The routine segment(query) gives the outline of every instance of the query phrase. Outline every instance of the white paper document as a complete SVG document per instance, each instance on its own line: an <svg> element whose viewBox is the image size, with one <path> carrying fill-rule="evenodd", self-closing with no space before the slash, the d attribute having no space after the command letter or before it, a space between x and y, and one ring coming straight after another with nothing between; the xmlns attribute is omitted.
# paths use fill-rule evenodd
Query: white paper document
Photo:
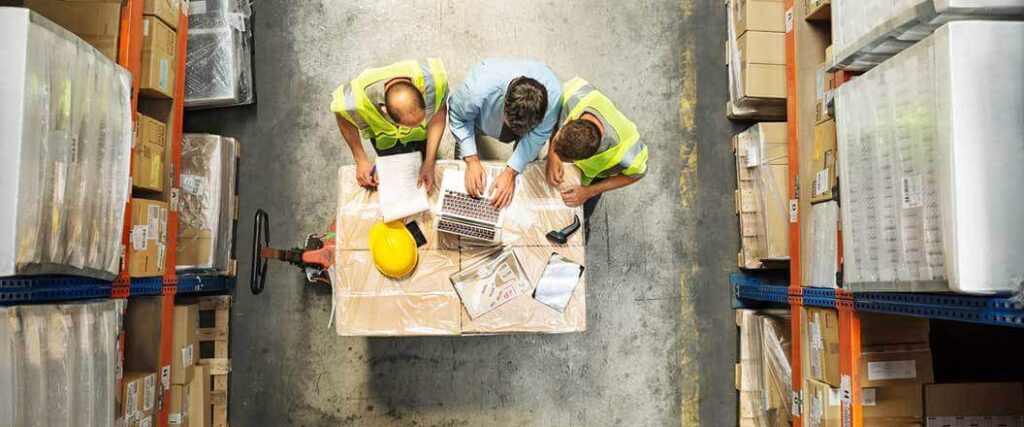
<svg viewBox="0 0 1024 427"><path fill-rule="evenodd" d="M417 181L422 162L419 152L408 153L388 156L378 157L376 161L376 170L379 181L378 187L382 221L387 222L396 220L428 210L429 206L426 190L422 188L417 188Z"/></svg>
<svg viewBox="0 0 1024 427"><path fill-rule="evenodd" d="M553 254L545 270L537 284L534 294L534 299L561 312L565 309L582 275L583 267L576 263L557 254Z"/></svg>

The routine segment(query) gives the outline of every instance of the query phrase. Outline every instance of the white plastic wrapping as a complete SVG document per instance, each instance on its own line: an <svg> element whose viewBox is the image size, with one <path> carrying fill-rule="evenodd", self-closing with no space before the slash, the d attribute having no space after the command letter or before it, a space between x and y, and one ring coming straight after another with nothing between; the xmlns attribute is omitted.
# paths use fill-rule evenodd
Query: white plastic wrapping
<svg viewBox="0 0 1024 427"><path fill-rule="evenodd" d="M838 256L838 234L839 208L837 203L833 201L823 202L811 206L813 220L813 224L811 240L810 281L806 286L833 288L837 288Z"/></svg>
<svg viewBox="0 0 1024 427"><path fill-rule="evenodd" d="M27 9L0 7L0 55L6 63L0 70L0 178L4 183L0 188L0 275L29 274L80 274L111 280L119 270L125 207L130 185L129 170L132 135L130 74L80 38Z"/></svg>
<svg viewBox="0 0 1024 427"><path fill-rule="evenodd" d="M228 273L231 266L236 185L236 161L238 153L238 142L232 138L206 134L185 134L182 141L181 162L181 189L179 202L178 271L195 270Z"/></svg>
<svg viewBox="0 0 1024 427"><path fill-rule="evenodd" d="M190 6L187 59L186 66L185 106L190 108L209 107L219 107L253 103L253 84L251 51L252 27L250 22L251 8L248 0L192 0Z"/></svg>
<svg viewBox="0 0 1024 427"><path fill-rule="evenodd" d="M844 253L844 287L860 291L953 291L982 294L1015 291L1024 281L1024 265L1017 259L1024 250L1024 206L1020 186L1024 179L1024 82L1017 75L1024 65L1024 22L962 21L945 24L932 35L837 90L836 103L839 164Z"/></svg>
<svg viewBox="0 0 1024 427"><path fill-rule="evenodd" d="M969 19L1005 19L1015 17L1024 18L1024 2L1017 0L832 0L832 38L836 61L844 68L854 70L867 70L929 35L938 27L949 21Z"/></svg>
<svg viewBox="0 0 1024 427"><path fill-rule="evenodd" d="M769 137L769 133L785 133L785 123L760 123L735 136L738 192L736 196L742 238L741 267L754 269L767 267L765 262L783 262L789 259L788 228L788 148L785 141Z"/></svg>
<svg viewBox="0 0 1024 427"><path fill-rule="evenodd" d="M0 307L0 356L0 394L0 426L114 426L118 359L117 343L122 325L121 319L125 305L125 300L110 300L100 302Z"/></svg>
<svg viewBox="0 0 1024 427"><path fill-rule="evenodd" d="M790 425L792 383L790 357L791 346L789 316L785 311L758 311L742 309L736 311L738 325L740 330L740 343L738 375L739 409L738 417L741 425L752 425L758 427L781 427Z"/></svg>

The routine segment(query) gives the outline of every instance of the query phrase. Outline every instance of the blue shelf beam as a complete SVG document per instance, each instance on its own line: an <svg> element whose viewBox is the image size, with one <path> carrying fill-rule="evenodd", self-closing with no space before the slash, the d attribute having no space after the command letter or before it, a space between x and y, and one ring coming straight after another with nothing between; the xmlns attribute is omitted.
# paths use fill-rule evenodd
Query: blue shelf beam
<svg viewBox="0 0 1024 427"><path fill-rule="evenodd" d="M177 292L180 294L207 293L225 293L229 291L232 278L221 276L209 276L186 274L178 275L178 288Z"/></svg>
<svg viewBox="0 0 1024 427"><path fill-rule="evenodd" d="M85 277L48 275L46 276L24 276L0 277L0 305L8 305L30 303L47 303L111 297L113 290L113 281ZM218 276L206 276L194 275L179 275L177 293L182 294L202 293L207 294L228 292L233 278ZM130 285L130 296L155 296L164 294L162 277L132 278Z"/></svg>

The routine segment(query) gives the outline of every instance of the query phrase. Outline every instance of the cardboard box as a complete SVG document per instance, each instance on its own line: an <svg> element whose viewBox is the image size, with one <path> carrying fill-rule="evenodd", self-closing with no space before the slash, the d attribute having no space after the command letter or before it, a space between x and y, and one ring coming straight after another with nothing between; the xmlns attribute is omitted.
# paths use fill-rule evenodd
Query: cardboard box
<svg viewBox="0 0 1024 427"><path fill-rule="evenodd" d="M168 425L178 427L189 427L189 413L190 405L189 398L191 393L190 388L190 384L171 384L170 391L168 413Z"/></svg>
<svg viewBox="0 0 1024 427"><path fill-rule="evenodd" d="M194 373L194 367L197 361L199 349L198 342L198 305L192 304L175 305L174 310L172 341L172 348L170 380L171 384L184 384L190 381Z"/></svg>
<svg viewBox="0 0 1024 427"><path fill-rule="evenodd" d="M740 38L747 30L784 33L785 29L784 4L782 0L733 0L737 2L733 16L733 25L735 37Z"/></svg>
<svg viewBox="0 0 1024 427"><path fill-rule="evenodd" d="M807 378L804 383L803 400L806 410L806 415L804 425L810 427L837 427L841 426L839 393L838 389L831 387L827 384Z"/></svg>
<svg viewBox="0 0 1024 427"><path fill-rule="evenodd" d="M806 307L802 317L807 343L807 369L808 378L823 382L833 387L840 387L839 356L840 350L838 324L838 312L834 309L815 307Z"/></svg>
<svg viewBox="0 0 1024 427"><path fill-rule="evenodd" d="M748 64L742 67L742 79L744 98L759 98L786 99L786 93L785 66L773 64Z"/></svg>
<svg viewBox="0 0 1024 427"><path fill-rule="evenodd" d="M144 36L140 85L140 91L147 96L159 98L173 98L176 67L175 56L176 52L175 39L175 34L169 27L159 20L151 18L144 19L143 32Z"/></svg>
<svg viewBox="0 0 1024 427"><path fill-rule="evenodd" d="M211 388L209 372L209 366L205 365L197 365L194 370L194 374L189 384L189 405L188 418L190 427L212 427L211 392Z"/></svg>
<svg viewBox="0 0 1024 427"><path fill-rule="evenodd" d="M82 38L112 60L116 61L121 12L121 6L119 1L86 1L42 0L23 0L22 5L42 15L57 24Z"/></svg>
<svg viewBox="0 0 1024 427"><path fill-rule="evenodd" d="M927 348L930 341L930 323L928 319L915 317L872 313L865 313L860 316L861 322L861 346L865 351L875 347L902 345L914 347Z"/></svg>
<svg viewBox="0 0 1024 427"><path fill-rule="evenodd" d="M736 211L740 217L741 237L741 250L738 256L739 268L756 269L786 265L789 256L788 207L788 152L786 122L766 123L757 124L732 138L737 158L738 188L736 194Z"/></svg>
<svg viewBox="0 0 1024 427"><path fill-rule="evenodd" d="M144 414L137 420L130 425L133 427L153 427L153 414Z"/></svg>
<svg viewBox="0 0 1024 427"><path fill-rule="evenodd" d="M754 31L748 31L738 38L737 45L742 66L749 64L762 64L785 65L785 33Z"/></svg>
<svg viewBox="0 0 1024 427"><path fill-rule="evenodd" d="M862 387L862 402L864 426L919 426L922 421L923 411L923 385L917 381L903 384L895 384L879 387Z"/></svg>
<svg viewBox="0 0 1024 427"><path fill-rule="evenodd" d="M815 126L814 135L814 148L811 167L818 172L815 174L810 196L811 202L819 202L833 199L833 191L837 185L837 176L836 163L837 147L835 122L830 119Z"/></svg>
<svg viewBox="0 0 1024 427"><path fill-rule="evenodd" d="M133 198L131 205L131 217L132 227L130 231L129 262L129 273L131 277L152 277L162 275L165 267L167 203L160 201L138 198Z"/></svg>
<svg viewBox="0 0 1024 427"><path fill-rule="evenodd" d="M861 386L865 388L914 383L918 384L934 382L931 352L929 348L918 345L893 345L862 350L860 365Z"/></svg>
<svg viewBox="0 0 1024 427"><path fill-rule="evenodd" d="M144 409L144 405L147 392L146 387L146 381L152 374L125 371L122 378L121 399L121 406L119 410L118 417L123 419L130 425L139 419Z"/></svg>
<svg viewBox="0 0 1024 427"><path fill-rule="evenodd" d="M947 384L928 384L924 386L924 406L927 426L939 426L958 425L951 422L960 417L1004 417L1020 420L1024 415L1024 384L1017 382L1005 383L969 383ZM1004 425L1021 425L1020 421ZM982 425L980 424L964 424L968 425Z"/></svg>
<svg viewBox="0 0 1024 427"><path fill-rule="evenodd" d="M816 123L821 123L832 118L832 110L830 106L833 96L833 90L835 89L834 78L834 73L828 72L826 68L828 64L822 63L816 71L816 86L815 109Z"/></svg>
<svg viewBox="0 0 1024 427"><path fill-rule="evenodd" d="M134 187L158 192L163 190L164 152L167 139L167 128L165 124L146 115L138 114L138 119L133 158L132 183Z"/></svg>
<svg viewBox="0 0 1024 427"><path fill-rule="evenodd" d="M176 30L178 26L180 17L179 0L145 0L144 5L144 15L149 15L158 17L162 22L172 29Z"/></svg>
<svg viewBox="0 0 1024 427"><path fill-rule="evenodd" d="M831 21L831 0L804 0L805 4L805 20L811 21L814 20Z"/></svg>

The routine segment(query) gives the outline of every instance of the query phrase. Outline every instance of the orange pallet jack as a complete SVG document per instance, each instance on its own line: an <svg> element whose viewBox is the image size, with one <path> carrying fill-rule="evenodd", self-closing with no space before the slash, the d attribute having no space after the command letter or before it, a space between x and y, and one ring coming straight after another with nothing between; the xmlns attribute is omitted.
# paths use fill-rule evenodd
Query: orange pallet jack
<svg viewBox="0 0 1024 427"><path fill-rule="evenodd" d="M255 215L253 236L250 284L250 290L256 296L264 291L268 261L275 260L287 262L302 269L310 283L329 286L331 282L329 270L334 265L334 257L336 230L336 224L332 223L325 232L307 236L304 246L287 249L277 249L269 246L269 220L268 215L263 209L258 209Z"/></svg>

